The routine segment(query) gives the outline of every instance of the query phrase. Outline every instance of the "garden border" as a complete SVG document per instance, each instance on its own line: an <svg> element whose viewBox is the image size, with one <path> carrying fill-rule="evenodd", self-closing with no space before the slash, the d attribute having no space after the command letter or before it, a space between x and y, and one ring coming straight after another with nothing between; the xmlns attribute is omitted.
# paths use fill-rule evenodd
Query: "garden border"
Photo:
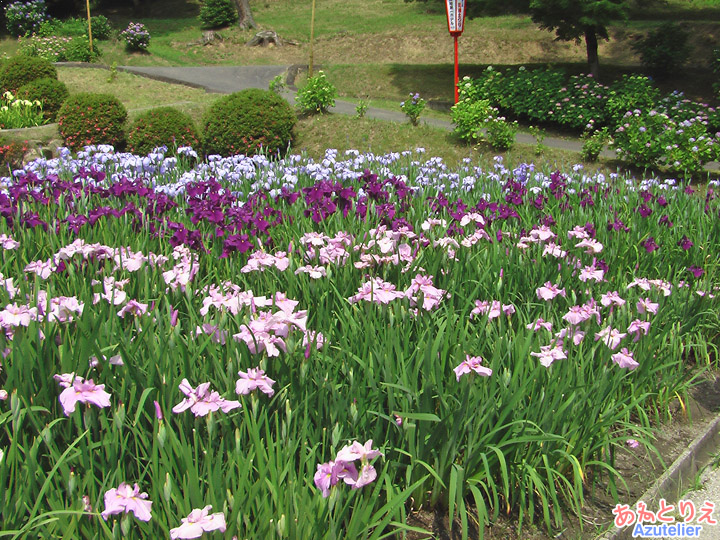
<svg viewBox="0 0 720 540"><path fill-rule="evenodd" d="M720 448L720 414L716 414L715 418L701 434L696 437L688 447L652 485L639 497L638 501L643 501L649 509L657 506L661 497L673 502L683 495L686 480L695 477L700 470L708 463L713 451ZM613 527L613 529L598 536L595 540L627 540L632 538L633 527L628 526L620 529ZM720 477L720 468L716 468L710 475Z"/></svg>

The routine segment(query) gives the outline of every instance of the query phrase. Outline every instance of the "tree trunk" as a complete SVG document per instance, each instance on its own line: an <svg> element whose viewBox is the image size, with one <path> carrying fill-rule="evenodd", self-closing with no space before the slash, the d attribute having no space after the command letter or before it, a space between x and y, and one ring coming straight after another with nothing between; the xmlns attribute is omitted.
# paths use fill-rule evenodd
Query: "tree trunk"
<svg viewBox="0 0 720 540"><path fill-rule="evenodd" d="M238 24L242 29L257 28L257 25L252 15L251 10L249 3L249 0L233 0L233 1L238 13Z"/></svg>
<svg viewBox="0 0 720 540"><path fill-rule="evenodd" d="M585 27L585 38L588 64L590 72L595 79L599 76L599 68L598 45L597 34L594 27Z"/></svg>

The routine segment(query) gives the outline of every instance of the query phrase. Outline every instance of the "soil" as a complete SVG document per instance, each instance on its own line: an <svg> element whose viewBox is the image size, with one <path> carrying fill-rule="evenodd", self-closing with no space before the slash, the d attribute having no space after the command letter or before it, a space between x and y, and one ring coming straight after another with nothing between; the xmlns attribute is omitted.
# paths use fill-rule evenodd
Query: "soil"
<svg viewBox="0 0 720 540"><path fill-rule="evenodd" d="M690 396L684 408L678 400L669 409L670 420L660 425L657 431L655 444L658 454L638 449L626 448L617 453L616 467L626 481L628 490L620 481L618 488L620 502L632 505L665 471L688 447L692 441L704 431L720 412L720 371L704 373L700 383L689 392ZM501 515L497 521L483 531L485 540L594 540L611 527L613 520L612 509L616 503L604 489L596 487L594 491L586 493L582 517L568 515L564 520L563 529L549 532L540 525L525 526L518 532L516 516ZM429 539L446 540L458 540L462 538L460 521L454 522L451 531L446 511L429 512L421 510L411 514L407 524L433 532L429 536L413 532L407 536L413 540ZM477 526L470 526L468 538L478 538Z"/></svg>

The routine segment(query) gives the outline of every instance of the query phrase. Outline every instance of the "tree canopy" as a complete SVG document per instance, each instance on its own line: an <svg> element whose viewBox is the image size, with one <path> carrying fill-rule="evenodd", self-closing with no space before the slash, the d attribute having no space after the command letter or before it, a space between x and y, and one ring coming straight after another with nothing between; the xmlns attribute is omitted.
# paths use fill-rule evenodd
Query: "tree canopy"
<svg viewBox="0 0 720 540"><path fill-rule="evenodd" d="M534 22L542 28L555 32L558 39L567 41L572 40L580 41L583 36L586 44L587 58L590 70L593 75L597 77L599 70L598 45L598 38L609 39L608 32L608 25L615 20L624 20L627 16L628 0L530 0L528 8Z"/></svg>

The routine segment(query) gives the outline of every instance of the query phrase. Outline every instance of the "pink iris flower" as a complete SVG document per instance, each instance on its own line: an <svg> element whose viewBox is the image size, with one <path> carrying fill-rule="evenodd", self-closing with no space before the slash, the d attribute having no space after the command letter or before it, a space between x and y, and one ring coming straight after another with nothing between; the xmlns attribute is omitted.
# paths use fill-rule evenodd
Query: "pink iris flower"
<svg viewBox="0 0 720 540"><path fill-rule="evenodd" d="M373 482L377 477L376 469L368 462L377 457L383 455L379 450L372 448L373 440L368 440L364 445L356 441L342 448L338 453L335 460L318 465L314 478L314 482L317 488L321 490L323 497L329 496L331 488L337 484L341 479L353 489L358 489ZM361 466L360 474L354 464L355 460L360 460Z"/></svg>
<svg viewBox="0 0 720 540"><path fill-rule="evenodd" d="M330 488L336 485L340 479L351 485L355 484L358 478L358 473L355 464L337 460L317 465L317 470L314 476L314 483L321 491L324 498L330 495Z"/></svg>
<svg viewBox="0 0 720 540"><path fill-rule="evenodd" d="M634 340L636 342L640 340L641 335L647 335L649 331L650 326L650 322L639 320L641 319L634 319L630 324L627 331L629 333L635 333Z"/></svg>
<svg viewBox="0 0 720 540"><path fill-rule="evenodd" d="M404 297L404 293L396 290L395 285L384 281L379 278L375 278L362 284L356 295L348 298L351 303L355 303L361 300L372 301L379 304L387 304L393 300Z"/></svg>
<svg viewBox="0 0 720 540"><path fill-rule="evenodd" d="M633 370L639 366L639 363L634 360L633 353L626 348L622 348L619 352L612 355L612 359L620 368Z"/></svg>
<svg viewBox="0 0 720 540"><path fill-rule="evenodd" d="M595 341L602 340L611 350L615 350L620 344L623 338L624 338L628 335L626 333L622 333L617 329L607 326L600 331L596 333L595 337Z"/></svg>
<svg viewBox="0 0 720 540"><path fill-rule="evenodd" d="M257 368L250 368L247 372L239 371L238 374L241 378L236 381L236 393L246 395L257 389L271 397L274 393L272 386L276 381L266 376L264 370Z"/></svg>
<svg viewBox="0 0 720 540"><path fill-rule="evenodd" d="M551 332L552 328L552 322L546 321L542 318L538 318L535 322L527 324L525 328L532 330L536 332L542 328Z"/></svg>
<svg viewBox="0 0 720 540"><path fill-rule="evenodd" d="M542 346L540 352L530 352L531 356L539 357L540 362L544 367L549 368L554 361L567 358L566 354L561 345L548 345L546 346Z"/></svg>
<svg viewBox="0 0 720 540"><path fill-rule="evenodd" d="M601 298L601 304L606 307L613 305L620 307L624 305L627 302L622 298L620 297L618 291L614 291L603 294Z"/></svg>
<svg viewBox="0 0 720 540"><path fill-rule="evenodd" d="M68 374L55 375L54 377L64 389L59 396L59 401L63 407L64 413L67 416L74 412L78 402L92 404L102 408L110 406L110 394L104 390L105 384L97 385L91 380L86 380L72 373Z"/></svg>
<svg viewBox="0 0 720 540"><path fill-rule="evenodd" d="M201 537L204 533L216 530L222 532L226 532L226 523L224 515L220 512L212 514L208 514L212 507L209 505L201 509L194 509L186 518L182 518L182 525L170 530L171 539L192 539Z"/></svg>
<svg viewBox="0 0 720 540"><path fill-rule="evenodd" d="M352 444L344 446L337 454L336 461L352 462L359 459L364 463L384 454L378 450L372 448L373 440L369 439L364 445L355 440Z"/></svg>
<svg viewBox="0 0 720 540"><path fill-rule="evenodd" d="M469 355L466 355L466 359L453 369L457 378L458 382L462 376L469 373L474 372L481 376L492 376L492 369L481 365L483 359L479 356L473 357Z"/></svg>
<svg viewBox="0 0 720 540"><path fill-rule="evenodd" d="M660 304L652 302L650 298L642 298L637 302L636 306L638 313L642 314L647 313L653 314L657 314L658 309Z"/></svg>
<svg viewBox="0 0 720 540"><path fill-rule="evenodd" d="M113 488L107 491L104 496L105 508L101 515L106 521L109 515L132 512L137 519L148 522L151 518L151 508L152 502L147 499L147 493L140 493L140 489L136 483L133 488L123 482L117 488Z"/></svg>
<svg viewBox="0 0 720 540"><path fill-rule="evenodd" d="M536 294L538 298L547 301L554 299L558 295L566 297L566 293L565 288L560 289L558 286L549 281L542 286L536 289Z"/></svg>
<svg viewBox="0 0 720 540"><path fill-rule="evenodd" d="M187 396L183 401L174 407L172 411L177 414L189 409L197 416L204 416L213 411L221 410L226 413L241 406L238 401L226 400L220 397L219 393L214 391L210 391L210 383L204 383L199 385L196 389L191 386L187 379L183 379L179 387L182 392Z"/></svg>

